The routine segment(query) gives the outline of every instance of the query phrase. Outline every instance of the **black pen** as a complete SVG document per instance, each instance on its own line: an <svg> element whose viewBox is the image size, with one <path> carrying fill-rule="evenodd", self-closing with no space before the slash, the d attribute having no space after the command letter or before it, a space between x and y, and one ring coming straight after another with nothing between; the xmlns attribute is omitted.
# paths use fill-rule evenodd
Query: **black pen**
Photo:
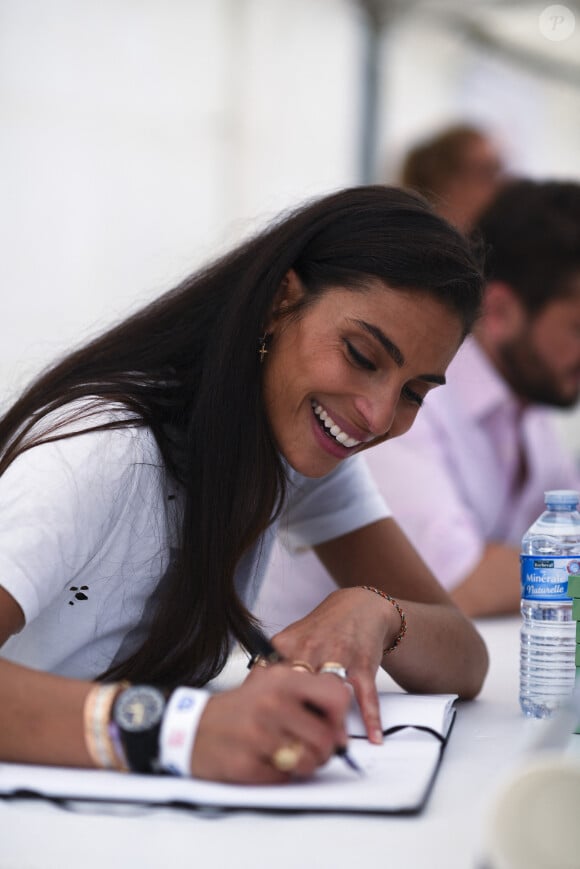
<svg viewBox="0 0 580 869"><path fill-rule="evenodd" d="M258 627L252 625L252 656L248 664L248 668L251 668L258 656L263 659L269 664L284 663L286 660L275 648L270 641ZM345 761L349 767L355 771L360 775L364 775L364 771L360 767L349 754L346 746L337 746L334 753ZM307 702L304 705L308 710L319 717L325 717L324 711L314 704Z"/></svg>

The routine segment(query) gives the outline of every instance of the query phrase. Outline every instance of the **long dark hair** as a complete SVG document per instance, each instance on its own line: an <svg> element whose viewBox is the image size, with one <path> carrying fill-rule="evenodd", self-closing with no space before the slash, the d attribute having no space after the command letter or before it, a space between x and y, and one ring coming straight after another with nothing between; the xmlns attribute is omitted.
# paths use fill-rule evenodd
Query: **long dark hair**
<svg viewBox="0 0 580 869"><path fill-rule="evenodd" d="M31 428L51 411L83 396L124 404L135 421L151 428L169 471L184 488L185 500L179 555L161 582L161 594L147 638L131 657L109 669L105 676L169 683L203 684L222 669L233 637L248 646L253 618L235 593L234 574L239 560L281 510L285 494L285 473L264 412L257 341L271 315L276 295L288 270L294 268L310 300L332 287L359 289L371 278L379 278L393 288L426 292L438 298L470 330L481 301L480 267L466 239L432 211L422 197L393 188L370 186L341 191L299 209L65 359L40 376L0 421L0 474L19 453L38 443L64 436L57 429L36 435Z"/></svg>

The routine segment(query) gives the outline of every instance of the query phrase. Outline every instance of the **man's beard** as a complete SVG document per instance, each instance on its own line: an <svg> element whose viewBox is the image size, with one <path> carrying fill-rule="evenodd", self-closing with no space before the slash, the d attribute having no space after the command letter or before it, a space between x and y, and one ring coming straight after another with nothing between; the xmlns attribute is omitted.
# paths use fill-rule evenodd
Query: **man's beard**
<svg viewBox="0 0 580 869"><path fill-rule="evenodd" d="M501 372L515 393L525 402L563 408L569 408L575 405L578 399L580 388L572 394L563 393L559 386L557 377L548 369L542 358L538 355L531 342L528 330L524 330L519 336L506 343L498 348L498 360Z"/></svg>

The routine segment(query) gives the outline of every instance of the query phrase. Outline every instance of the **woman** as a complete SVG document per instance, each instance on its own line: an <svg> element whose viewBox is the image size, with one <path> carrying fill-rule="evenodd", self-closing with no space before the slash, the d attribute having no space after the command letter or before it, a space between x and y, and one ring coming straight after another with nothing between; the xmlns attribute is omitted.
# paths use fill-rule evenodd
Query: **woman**
<svg viewBox="0 0 580 869"><path fill-rule="evenodd" d="M381 741L374 677L381 662L407 690L453 691L470 698L479 690L488 664L483 642L443 592L391 518L355 454L408 430L428 390L444 382L444 371L476 316L482 287L479 271L466 241L416 196L380 186L340 191L293 214L49 370L11 408L0 423L0 643L0 757L6 760L152 770L160 767L215 780L273 782L310 773L346 742L343 721L350 694L337 676L349 673L371 741ZM253 652L257 634L250 611L278 522L305 545L313 545L340 586L316 611L275 638L276 649L295 666L256 667L240 688L212 696L196 689L221 671L234 639ZM126 681L164 687L134 689Z"/></svg>

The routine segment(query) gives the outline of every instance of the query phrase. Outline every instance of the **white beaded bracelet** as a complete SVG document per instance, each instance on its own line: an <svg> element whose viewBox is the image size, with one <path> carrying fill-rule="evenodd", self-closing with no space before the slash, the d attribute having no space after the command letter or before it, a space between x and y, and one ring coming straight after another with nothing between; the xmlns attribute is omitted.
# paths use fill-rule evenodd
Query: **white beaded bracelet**
<svg viewBox="0 0 580 869"><path fill-rule="evenodd" d="M105 684L97 683L91 689L86 697L83 710L84 732L85 744L95 766L105 769L115 769L121 771L127 771L127 766L123 754L118 749L113 737L110 720L112 706L118 694L129 686L129 682L124 681L119 683Z"/></svg>
<svg viewBox="0 0 580 869"><path fill-rule="evenodd" d="M191 756L200 718L211 695L208 691L185 687L178 687L171 695L164 712L159 741L159 761L161 769L174 775L185 776L191 776Z"/></svg>

